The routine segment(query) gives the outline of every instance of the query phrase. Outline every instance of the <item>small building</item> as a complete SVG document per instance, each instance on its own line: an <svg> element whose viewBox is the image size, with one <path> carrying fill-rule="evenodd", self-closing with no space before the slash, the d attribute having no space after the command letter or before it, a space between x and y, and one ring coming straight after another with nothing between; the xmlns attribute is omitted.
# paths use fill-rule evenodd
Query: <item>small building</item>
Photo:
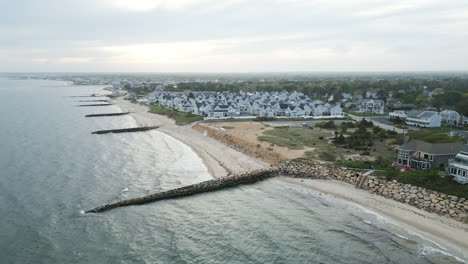
<svg viewBox="0 0 468 264"><path fill-rule="evenodd" d="M389 117L391 120L400 119L406 119L407 117L406 111L400 110L396 110L394 111L389 113Z"/></svg>
<svg viewBox="0 0 468 264"><path fill-rule="evenodd" d="M431 111L412 110L407 113L406 124L409 125L421 127L440 127L441 125L441 118L438 112L432 111Z"/></svg>
<svg viewBox="0 0 468 264"><path fill-rule="evenodd" d="M452 159L449 160L449 164L447 169L449 174L450 175L454 177L454 180L460 183L464 184L468 183L468 145L465 145L461 151Z"/></svg>
<svg viewBox="0 0 468 264"><path fill-rule="evenodd" d="M400 168L425 169L445 168L449 164L449 160L454 158L464 146L464 142L442 143L430 143L418 140L412 139L398 148L398 158L397 163Z"/></svg>

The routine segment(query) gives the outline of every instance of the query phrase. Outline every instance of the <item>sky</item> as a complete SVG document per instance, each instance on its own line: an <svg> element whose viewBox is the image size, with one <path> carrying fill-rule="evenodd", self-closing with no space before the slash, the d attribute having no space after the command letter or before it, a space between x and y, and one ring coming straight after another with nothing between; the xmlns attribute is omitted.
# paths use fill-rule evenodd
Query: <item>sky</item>
<svg viewBox="0 0 468 264"><path fill-rule="evenodd" d="M276 72L309 71L329 72L356 71L468 71L468 0L242 0L24 0L0 0L0 72Z"/></svg>

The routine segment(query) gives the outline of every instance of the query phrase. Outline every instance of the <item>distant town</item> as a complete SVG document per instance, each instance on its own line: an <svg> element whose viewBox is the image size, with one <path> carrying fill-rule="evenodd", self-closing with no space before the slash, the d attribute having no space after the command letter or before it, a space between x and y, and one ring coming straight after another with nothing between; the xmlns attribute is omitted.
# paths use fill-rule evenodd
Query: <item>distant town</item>
<svg viewBox="0 0 468 264"><path fill-rule="evenodd" d="M343 120L341 126L317 124L323 132L329 130L335 136L330 139L336 149L332 154L329 149L320 155L309 155L309 159L320 160L330 156L328 160L349 167L370 167L378 169L397 168L404 171L438 169L443 169L459 183L468 183L468 149L465 144L468 138L468 74L419 73L365 74L290 74L279 75L246 74L218 75L176 74L134 75L102 74L50 74L31 74L20 78L49 79L70 81L77 85L107 85L112 88L112 97L123 97L133 102L151 106L150 112L167 115L185 124L203 120L211 128L231 133L214 122L224 122L224 127L233 127L231 122L258 120L267 121L297 121L291 125L309 126L308 120ZM255 144L265 140L272 145L289 147L291 141L299 142L303 139L291 137L292 131L281 139L264 136L259 137ZM371 121L373 132L369 134L364 130L359 130L347 124L346 119L355 122L358 128L365 119ZM393 144L396 155L374 146L380 144L371 138ZM337 154L351 148L359 152L359 156ZM304 148L318 147L317 143L304 142ZM400 137L393 134L383 135L379 129L396 133ZM325 137L315 133L315 137ZM392 160L393 166L388 165Z"/></svg>

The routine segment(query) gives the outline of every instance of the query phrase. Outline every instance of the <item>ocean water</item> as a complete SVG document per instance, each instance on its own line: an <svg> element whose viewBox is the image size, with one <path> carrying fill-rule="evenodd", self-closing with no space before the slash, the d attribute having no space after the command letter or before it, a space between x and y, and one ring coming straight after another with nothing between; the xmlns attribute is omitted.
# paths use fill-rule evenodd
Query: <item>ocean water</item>
<svg viewBox="0 0 468 264"><path fill-rule="evenodd" d="M87 210L107 203L151 193L201 181L210 178L205 166L190 148L170 137L157 131L123 134L90 135L95 130L136 126L135 120L128 116L85 118L86 114L121 111L116 107L76 107L80 100L91 100L95 98L68 97L103 92L99 86L71 86L55 81L0 79L0 263L462 263L467 257L450 251L425 238L359 206L300 187L273 179L257 184L189 197L117 209L101 214L79 214L80 210Z"/></svg>

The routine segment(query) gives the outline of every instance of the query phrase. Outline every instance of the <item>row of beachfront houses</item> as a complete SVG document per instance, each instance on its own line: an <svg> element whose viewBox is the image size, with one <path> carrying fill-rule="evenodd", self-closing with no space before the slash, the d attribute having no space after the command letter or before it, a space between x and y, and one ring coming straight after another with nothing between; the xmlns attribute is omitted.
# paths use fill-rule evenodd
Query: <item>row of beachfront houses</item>
<svg viewBox="0 0 468 264"><path fill-rule="evenodd" d="M335 105L317 100L313 100L301 93L297 92L258 92L252 93L242 92L238 93L224 92L178 92L156 91L146 97L138 99L139 102L146 103L156 103L160 105L176 109L183 112L190 112L194 114L206 116L209 119L241 118L250 116L296 118L306 118L313 117L317 118L328 117L344 117L343 110L340 105Z"/></svg>

